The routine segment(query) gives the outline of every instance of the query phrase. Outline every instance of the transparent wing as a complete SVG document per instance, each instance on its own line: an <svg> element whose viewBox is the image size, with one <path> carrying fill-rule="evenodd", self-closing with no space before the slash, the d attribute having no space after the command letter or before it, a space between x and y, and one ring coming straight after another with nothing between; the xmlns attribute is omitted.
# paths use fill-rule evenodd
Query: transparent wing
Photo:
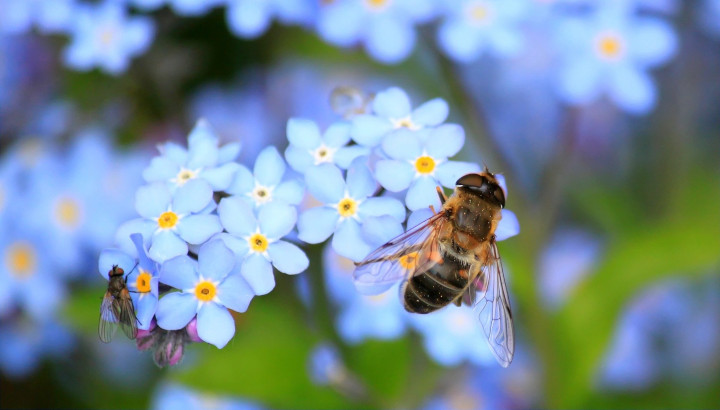
<svg viewBox="0 0 720 410"><path fill-rule="evenodd" d="M138 330L137 327L137 318L134 309L133 302L127 289L123 289L119 301L120 308L119 309L119 320L120 326L127 337L131 339L136 339Z"/></svg>
<svg viewBox="0 0 720 410"><path fill-rule="evenodd" d="M364 260L356 265L353 277L355 285L360 293L370 295L379 294L390 288L393 284L418 272L424 272L440 258L437 241L437 235L447 219L442 211L383 245L374 251Z"/></svg>
<svg viewBox="0 0 720 410"><path fill-rule="evenodd" d="M98 332L100 340L105 343L109 343L112 339L117 329L118 318L115 313L114 307L113 307L115 300L109 291L105 295L103 298L100 310L100 317L98 329Z"/></svg>
<svg viewBox="0 0 720 410"><path fill-rule="evenodd" d="M493 240L491 244L490 260L483 268L479 276L471 286L466 297L471 303L486 336L491 350L498 361L503 367L507 367L513 359L515 346L513 325L511 309L507 288L501 261L496 244Z"/></svg>

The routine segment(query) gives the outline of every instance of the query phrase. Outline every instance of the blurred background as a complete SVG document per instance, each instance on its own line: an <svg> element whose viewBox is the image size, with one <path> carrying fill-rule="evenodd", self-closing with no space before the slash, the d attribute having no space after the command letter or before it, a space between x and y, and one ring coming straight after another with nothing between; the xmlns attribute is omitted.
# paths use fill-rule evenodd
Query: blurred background
<svg viewBox="0 0 720 410"><path fill-rule="evenodd" d="M720 0L637 0L195 0L0 0L0 305L0 403L1 407L168 408L720 408L720 34ZM507 205L520 219L521 234L499 244L511 293L517 344L515 360L507 370L496 364L476 323L456 307L421 318L404 313L395 297L371 299L356 294L351 282L352 263L322 245L304 246L312 264L299 276L278 275L274 292L255 299L246 313L236 315L236 335L223 350L201 343L189 345L180 365L162 369L123 336L106 345L97 340L98 309L107 284L97 273L98 253L111 245L118 225L134 216L134 195L158 143L168 140L183 143L198 118L207 118L223 142L241 141L240 162L251 167L259 150L268 145L287 147L285 128L289 117L311 118L324 127L340 117L329 101L333 88L346 85L369 96L394 84L409 92L414 106L437 96L449 102L450 121L464 125L468 137L459 159L481 163L505 175L509 189Z"/></svg>

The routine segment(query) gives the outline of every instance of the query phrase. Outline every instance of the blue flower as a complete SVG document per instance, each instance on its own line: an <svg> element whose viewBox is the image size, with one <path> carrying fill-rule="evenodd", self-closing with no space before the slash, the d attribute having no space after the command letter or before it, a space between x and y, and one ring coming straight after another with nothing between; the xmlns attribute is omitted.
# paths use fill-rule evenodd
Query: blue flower
<svg viewBox="0 0 720 410"><path fill-rule="evenodd" d="M484 51L495 56L506 57L513 56L520 52L524 45L524 39L519 22L528 14L528 2L513 0L464 0L464 1L448 3L446 9L447 17L440 26L438 32L438 40L442 48L452 59L462 62L470 62L477 59Z"/></svg>
<svg viewBox="0 0 720 410"><path fill-rule="evenodd" d="M188 244L199 245L206 241L213 235L221 231L222 227L217 215L207 213L215 207L210 186L199 180L190 180L171 194L166 184L156 183L140 187L137 192L135 202L136 211L143 217L126 222L118 229L116 240L122 249L134 249L129 240L130 233L140 233L150 246L148 253L150 258L160 263L179 255L185 255L188 251Z"/></svg>
<svg viewBox="0 0 720 410"><path fill-rule="evenodd" d="M219 235L230 249L242 260L241 274L250 285L257 296L269 293L275 286L272 266L285 274L297 274L307 269L309 265L309 260L302 250L295 245L281 239L292 231L297 219L297 214L294 207L281 202L270 203L260 208L257 212L257 217L248 203L239 197L230 197L222 199L218 207L218 212L221 221L227 233Z"/></svg>
<svg viewBox="0 0 720 410"><path fill-rule="evenodd" d="M166 4L170 6L178 15L187 16L199 16L207 13L213 8L222 4L225 0L130 0L130 3L139 8L145 10L154 10Z"/></svg>
<svg viewBox="0 0 720 410"><path fill-rule="evenodd" d="M404 129L417 130L441 124L448 117L449 107L443 99L437 98L426 102L413 110L409 98L405 92L399 88L392 87L377 94L372 103L372 114L363 114L353 117L352 121L351 136L358 144L370 147L374 147L380 144L385 136L393 130Z"/></svg>
<svg viewBox="0 0 720 410"><path fill-rule="evenodd" d="M172 190L184 185L188 181L197 179L209 184L213 191L223 191L229 187L239 167L233 160L238 156L241 147L239 143L231 143L218 147L218 137L206 120L201 119L197 123L188 137L188 150L176 144L169 142L159 146L161 156L153 158L149 167L144 170L143 176L147 182L166 182Z"/></svg>
<svg viewBox="0 0 720 410"><path fill-rule="evenodd" d="M327 343L321 343L312 349L308 362L308 366L311 380L316 384L323 386L337 383L345 374L347 370L342 362L340 355L336 348L332 345Z"/></svg>
<svg viewBox="0 0 720 410"><path fill-rule="evenodd" d="M164 384L157 389L152 400L151 410L173 410L177 409L198 410L208 409L210 407L217 409L238 410L262 410L261 406L247 400L232 397L213 395L197 391L180 385Z"/></svg>
<svg viewBox="0 0 720 410"><path fill-rule="evenodd" d="M433 17L435 12L433 2L425 0L398 0L394 1L386 0L342 0L321 5L318 16L317 29L321 37L330 43L344 47L351 47L359 42L363 42L368 53L375 59L381 62L392 64L400 62L409 56L414 46L416 33L414 29L414 25L428 20Z"/></svg>
<svg viewBox="0 0 720 410"><path fill-rule="evenodd" d="M308 191L318 200L322 202L324 206L312 208L303 212L300 216L298 222L299 238L308 243L320 243L333 235L332 246L337 253L358 262L375 248L368 243L368 232L364 223L374 217L390 216L389 223L380 228L393 232L405 219L405 208L397 199L385 197L370 197L376 193L377 184L365 162L365 157L354 160L347 172L347 181L344 180L340 169L330 164L322 164L308 169L305 174Z"/></svg>
<svg viewBox="0 0 720 410"><path fill-rule="evenodd" d="M720 40L720 0L704 0L697 6L696 15L701 27L709 34Z"/></svg>
<svg viewBox="0 0 720 410"><path fill-rule="evenodd" d="M255 161L253 173L243 166L239 167L236 177L226 191L231 194L243 199L253 206L258 207L278 200L286 204L297 205L302 201L304 194L302 183L294 178L282 180L286 173L286 166L285 161L274 146L268 146L260 152Z"/></svg>
<svg viewBox="0 0 720 410"><path fill-rule="evenodd" d="M438 208L440 204L435 188L439 185L454 187L457 179L468 173L481 171L477 164L447 160L447 158L458 153L464 144L465 136L462 127L454 124L445 124L434 128L430 128L417 131L399 130L387 136L382 143L383 151L392 159L379 161L376 165L375 177L383 187L392 192L399 192L407 189L406 204L411 211L432 205Z"/></svg>
<svg viewBox="0 0 720 410"><path fill-rule="evenodd" d="M0 322L0 365L0 369L8 377L18 379L26 377L35 370L44 356L59 358L67 356L75 341L71 332L60 324L50 319L46 318L37 322L22 317L18 317L11 321Z"/></svg>
<svg viewBox="0 0 720 410"><path fill-rule="evenodd" d="M306 0L268 0L264 1L248 0L227 0L227 11L226 13L228 24L232 32L243 38L254 38L259 36L265 32L269 27L272 19L276 18L284 24L297 24L308 23L312 20L313 7L312 3Z"/></svg>
<svg viewBox="0 0 720 410"><path fill-rule="evenodd" d="M2 13L0 13L0 32L16 34L21 33L25 33L31 30L31 26L35 23L41 32L59 32L67 30L72 22L72 18L76 4L76 0L5 0L3 3Z"/></svg>
<svg viewBox="0 0 720 410"><path fill-rule="evenodd" d="M557 46L564 56L558 71L558 92L561 99L569 103L581 105L590 103L605 94L622 109L633 114L644 114L651 110L655 104L657 91L651 77L647 71L668 61L677 51L677 41L676 36L670 25L660 18L636 16L626 13L619 13L614 7L608 6L592 14L570 18L558 24L557 35Z"/></svg>
<svg viewBox="0 0 720 410"><path fill-rule="evenodd" d="M162 265L160 276L160 282L181 290L166 295L160 299L156 315L158 324L162 329L175 330L183 328L197 315L197 333L202 340L219 348L224 347L234 334L235 326L233 318L226 308L239 312L245 312L253 296L252 290L241 276L235 272L235 256L220 240L212 240L199 248L197 262L186 255L179 256L169 260Z"/></svg>
<svg viewBox="0 0 720 410"><path fill-rule="evenodd" d="M71 42L64 52L64 59L66 64L73 68L85 71L97 67L102 69L108 73L116 75L126 70L130 58L137 56L148 48L154 34L154 25L152 20L146 17L128 17L124 5L117 2L107 0L102 3L95 5L86 4L78 5L73 17L74 23L70 33Z"/></svg>
<svg viewBox="0 0 720 410"><path fill-rule="evenodd" d="M290 166L297 172L304 173L309 167L326 163L332 163L343 169L347 169L356 157L370 155L370 149L360 146L347 146L350 141L350 124L346 122L338 122L329 126L322 136L316 122L306 119L292 118L287 122L287 136L290 143L285 152L285 156Z"/></svg>
<svg viewBox="0 0 720 410"><path fill-rule="evenodd" d="M100 255L98 263L99 272L105 280L109 279L108 274L114 265L120 266L128 276L126 282L132 298L139 329L148 330L157 308L158 298L158 265L149 259L146 255L141 234L132 234L131 239L137 249L137 256L133 257L123 251L115 249L106 249Z"/></svg>

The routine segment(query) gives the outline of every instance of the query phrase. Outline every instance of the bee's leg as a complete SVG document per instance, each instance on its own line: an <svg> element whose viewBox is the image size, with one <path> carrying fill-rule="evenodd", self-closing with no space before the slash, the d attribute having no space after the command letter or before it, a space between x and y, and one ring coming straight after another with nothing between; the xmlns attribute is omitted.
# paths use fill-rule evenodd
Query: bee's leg
<svg viewBox="0 0 720 410"><path fill-rule="evenodd" d="M440 186L436 186L436 190L438 194L441 203L443 206L447 199Z"/></svg>

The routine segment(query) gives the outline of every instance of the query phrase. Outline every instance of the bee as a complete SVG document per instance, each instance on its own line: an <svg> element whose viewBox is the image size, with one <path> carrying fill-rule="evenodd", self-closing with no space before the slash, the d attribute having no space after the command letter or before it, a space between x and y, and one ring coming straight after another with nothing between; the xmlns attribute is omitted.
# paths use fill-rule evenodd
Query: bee
<svg viewBox="0 0 720 410"><path fill-rule="evenodd" d="M131 339L135 339L138 333L137 324L137 319L130 293L127 287L127 277L123 269L114 264L108 273L109 281L107 290L103 298L100 310L100 318L98 332L100 340L105 343L109 343L112 339L116 331L119 324L126 336Z"/></svg>
<svg viewBox="0 0 720 410"><path fill-rule="evenodd" d="M368 255L366 259L356 265L353 277L357 289L364 294L380 294L401 280L400 295L404 307L408 312L426 314L435 311L452 303L458 306L464 304L472 307L483 329L492 352L500 364L505 368L511 363L514 353L514 335L511 308L501 261L496 242L495 231L501 218L501 211L505 204L505 192L494 175L486 167L484 172L467 174L457 180L454 192L449 198L437 187L442 207L438 213L433 209L433 216L383 245Z"/></svg>

